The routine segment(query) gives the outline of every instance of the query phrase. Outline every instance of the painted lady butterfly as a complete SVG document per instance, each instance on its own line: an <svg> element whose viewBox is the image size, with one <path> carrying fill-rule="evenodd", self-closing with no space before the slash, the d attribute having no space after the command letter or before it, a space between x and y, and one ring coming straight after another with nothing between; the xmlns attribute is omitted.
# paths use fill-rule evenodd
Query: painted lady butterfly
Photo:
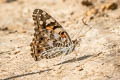
<svg viewBox="0 0 120 80"><path fill-rule="evenodd" d="M65 54L66 55L72 52L73 51L75 47L78 42L77 40L71 40L68 34L62 27L54 18L44 11L40 9L35 9L32 16L34 21L34 24L37 26L33 29L35 30L34 37L30 45L31 47L32 54L31 52L31 54L33 58L37 61L42 59L44 58L48 59L56 57L62 54Z"/></svg>

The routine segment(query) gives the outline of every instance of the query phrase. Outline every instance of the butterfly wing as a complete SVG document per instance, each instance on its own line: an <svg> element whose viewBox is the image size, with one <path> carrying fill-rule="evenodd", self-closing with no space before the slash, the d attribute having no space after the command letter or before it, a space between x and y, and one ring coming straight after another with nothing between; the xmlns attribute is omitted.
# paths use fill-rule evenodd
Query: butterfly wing
<svg viewBox="0 0 120 80"><path fill-rule="evenodd" d="M32 52L31 55L35 58L33 59L38 60L44 58L50 58L52 56L56 56L56 53L60 53L59 49L62 49L58 47L62 47L67 43L71 43L71 40L68 34L62 27L54 18L44 11L40 9L35 9L32 16L34 21L35 26L36 25L34 29L35 29L34 37L31 43L31 48Z"/></svg>

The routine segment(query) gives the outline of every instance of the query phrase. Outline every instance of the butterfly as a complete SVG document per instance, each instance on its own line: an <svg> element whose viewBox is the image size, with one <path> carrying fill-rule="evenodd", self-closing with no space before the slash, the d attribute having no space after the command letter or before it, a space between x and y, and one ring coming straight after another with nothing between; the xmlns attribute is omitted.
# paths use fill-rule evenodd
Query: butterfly
<svg viewBox="0 0 120 80"><path fill-rule="evenodd" d="M35 61L38 61L44 58L48 59L56 57L63 54L66 55L72 52L75 48L77 43L78 43L77 39L75 40L71 40L70 36L68 34L58 22L51 16L46 12L40 9L36 9L33 11L33 15L32 15L35 27L34 29L35 31L33 39L30 45L31 47L31 52L32 52L31 54Z"/></svg>

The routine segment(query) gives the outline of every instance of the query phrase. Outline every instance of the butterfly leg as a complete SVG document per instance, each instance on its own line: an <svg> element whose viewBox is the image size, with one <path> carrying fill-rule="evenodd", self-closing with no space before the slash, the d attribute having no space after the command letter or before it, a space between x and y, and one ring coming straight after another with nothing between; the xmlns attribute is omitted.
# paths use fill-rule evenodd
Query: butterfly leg
<svg viewBox="0 0 120 80"><path fill-rule="evenodd" d="M64 61L63 62L64 58L64 54L62 54L59 59L59 65L63 65L62 64Z"/></svg>

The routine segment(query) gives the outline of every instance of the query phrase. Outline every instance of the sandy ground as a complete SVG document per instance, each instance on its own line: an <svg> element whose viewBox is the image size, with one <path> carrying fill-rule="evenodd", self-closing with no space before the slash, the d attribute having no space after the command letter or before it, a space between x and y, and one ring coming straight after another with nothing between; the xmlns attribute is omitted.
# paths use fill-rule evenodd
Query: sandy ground
<svg viewBox="0 0 120 80"><path fill-rule="evenodd" d="M94 20L90 21L88 26L84 25L82 22L82 18L84 14L89 8L81 4L81 0L18 0L11 2L5 2L5 0L1 0L0 3L0 80L120 80L120 10L119 5L116 10L107 11L106 14L110 16L103 16L95 17ZM34 27L32 17L32 13L34 9L35 9L38 8L42 9L46 11L54 17L64 28L68 33L70 35L71 39L81 38L80 44L76 48L71 54L64 56L60 59L62 57L58 57L51 59L44 59L40 61L34 61L30 54L31 53L29 44L32 40L34 31ZM80 37L80 35L84 34L91 26L93 28L87 32L84 37ZM99 4L99 1L95 3Z"/></svg>

